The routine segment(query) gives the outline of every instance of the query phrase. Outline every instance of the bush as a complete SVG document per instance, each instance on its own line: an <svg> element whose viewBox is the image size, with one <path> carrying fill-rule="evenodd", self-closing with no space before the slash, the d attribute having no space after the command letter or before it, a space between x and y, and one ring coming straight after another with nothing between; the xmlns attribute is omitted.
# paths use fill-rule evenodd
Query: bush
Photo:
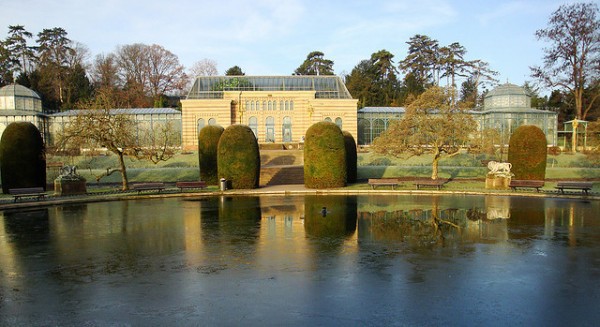
<svg viewBox="0 0 600 327"><path fill-rule="evenodd" d="M544 180L545 176L547 159L547 143L545 134L539 127L531 125L522 125L516 129L510 138L509 143L508 160L512 165L512 172L514 175L514 179L533 180Z"/></svg>
<svg viewBox="0 0 600 327"><path fill-rule="evenodd" d="M217 159L217 152L219 140L224 131L223 127L216 125L209 125L202 128L199 133L198 140L198 151L200 175L200 180L204 181L209 185L217 185L219 181Z"/></svg>
<svg viewBox="0 0 600 327"><path fill-rule="evenodd" d="M219 178L224 178L230 181L232 189L250 189L259 187L260 165L260 157L259 148L256 137L250 128L245 125L231 125L225 129L219 140L218 147L218 170Z"/></svg>
<svg viewBox="0 0 600 327"><path fill-rule="evenodd" d="M15 122L8 125L4 132L0 141L0 167L3 193L7 194L9 189L13 188L42 187L46 190L46 165L44 144L40 133L36 126L28 122Z"/></svg>
<svg viewBox="0 0 600 327"><path fill-rule="evenodd" d="M334 123L322 121L312 125L306 132L304 154L304 181L306 187L316 189L331 188L342 187L346 185L347 172L345 146L344 137L339 127Z"/></svg>
<svg viewBox="0 0 600 327"><path fill-rule="evenodd" d="M358 160L357 155L357 148L356 143L352 135L348 131L343 131L344 140L345 144L346 157L347 183L355 183L357 179L357 164Z"/></svg>

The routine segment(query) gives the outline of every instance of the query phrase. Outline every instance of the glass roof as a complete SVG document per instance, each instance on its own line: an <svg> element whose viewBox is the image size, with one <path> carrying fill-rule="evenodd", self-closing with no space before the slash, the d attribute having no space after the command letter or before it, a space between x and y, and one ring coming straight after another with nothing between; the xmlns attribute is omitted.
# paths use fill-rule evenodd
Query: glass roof
<svg viewBox="0 0 600 327"><path fill-rule="evenodd" d="M39 95L34 91L28 88L18 84L10 84L0 88L0 96L17 97L24 97L28 98L41 99Z"/></svg>
<svg viewBox="0 0 600 327"><path fill-rule="evenodd" d="M157 114L181 114L181 112L175 109L169 108L128 108L124 109L110 109L109 113L113 115L130 115ZM75 116L81 113L87 112L89 110L66 110L68 111L59 112L51 115L52 117L69 116Z"/></svg>
<svg viewBox="0 0 600 327"><path fill-rule="evenodd" d="M353 99L339 76L326 76L304 75L302 76L203 76L197 77L195 83L187 95L187 99L222 99L224 91L316 91L315 98L324 98Z"/></svg>

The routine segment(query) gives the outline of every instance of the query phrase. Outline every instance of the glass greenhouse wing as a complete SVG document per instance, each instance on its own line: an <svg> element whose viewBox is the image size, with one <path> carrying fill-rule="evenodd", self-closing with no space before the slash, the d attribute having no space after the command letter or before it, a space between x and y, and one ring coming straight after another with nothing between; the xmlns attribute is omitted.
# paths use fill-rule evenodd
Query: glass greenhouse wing
<svg viewBox="0 0 600 327"><path fill-rule="evenodd" d="M339 76L315 76L311 75L309 76L203 76L197 77L193 86L187 95L187 99L219 99L223 98L223 92L228 91L315 91L315 98L332 99L351 99L352 97Z"/></svg>

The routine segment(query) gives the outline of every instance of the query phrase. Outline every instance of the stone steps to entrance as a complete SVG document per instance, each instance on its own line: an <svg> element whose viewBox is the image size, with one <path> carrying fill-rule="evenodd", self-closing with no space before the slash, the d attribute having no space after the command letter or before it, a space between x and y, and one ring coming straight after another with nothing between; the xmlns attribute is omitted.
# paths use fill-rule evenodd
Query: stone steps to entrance
<svg viewBox="0 0 600 327"><path fill-rule="evenodd" d="M304 166L292 165L294 166L278 166L262 167L261 169L260 184L263 186L284 185L297 184L304 184Z"/></svg>

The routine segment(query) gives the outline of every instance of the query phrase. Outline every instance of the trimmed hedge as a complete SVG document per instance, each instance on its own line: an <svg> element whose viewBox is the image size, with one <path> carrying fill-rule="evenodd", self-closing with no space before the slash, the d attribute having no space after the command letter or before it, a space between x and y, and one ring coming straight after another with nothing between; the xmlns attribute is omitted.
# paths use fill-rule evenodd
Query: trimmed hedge
<svg viewBox="0 0 600 327"><path fill-rule="evenodd" d="M345 144L346 157L347 181L349 183L355 183L357 179L357 163L358 159L357 150L357 146L355 140L350 132L343 131L344 140Z"/></svg>
<svg viewBox="0 0 600 327"><path fill-rule="evenodd" d="M200 175L200 180L204 181L209 185L217 185L219 181L217 159L217 153L219 140L224 131L223 127L216 125L208 125L201 129L198 136L198 151Z"/></svg>
<svg viewBox="0 0 600 327"><path fill-rule="evenodd" d="M225 129L219 140L217 161L219 178L224 178L228 180L232 188L237 189L251 189L259 187L260 169L260 156L258 143L256 138L250 127L243 125L231 125Z"/></svg>
<svg viewBox="0 0 600 327"><path fill-rule="evenodd" d="M333 123L324 121L313 124L306 132L304 152L304 182L306 187L316 189L335 188L345 186L347 177L346 154L346 148L343 134L339 127Z"/></svg>
<svg viewBox="0 0 600 327"><path fill-rule="evenodd" d="M43 187L44 191L46 188L46 170L45 149L42 137L37 127L29 122L15 122L8 125L4 132L0 141L0 167L3 193L7 194L11 188Z"/></svg>
<svg viewBox="0 0 600 327"><path fill-rule="evenodd" d="M533 125L522 125L516 129L511 136L509 141L508 160L512 165L511 171L514 175L513 179L528 180L545 180L547 157L547 144L546 137L542 130L538 127Z"/></svg>

